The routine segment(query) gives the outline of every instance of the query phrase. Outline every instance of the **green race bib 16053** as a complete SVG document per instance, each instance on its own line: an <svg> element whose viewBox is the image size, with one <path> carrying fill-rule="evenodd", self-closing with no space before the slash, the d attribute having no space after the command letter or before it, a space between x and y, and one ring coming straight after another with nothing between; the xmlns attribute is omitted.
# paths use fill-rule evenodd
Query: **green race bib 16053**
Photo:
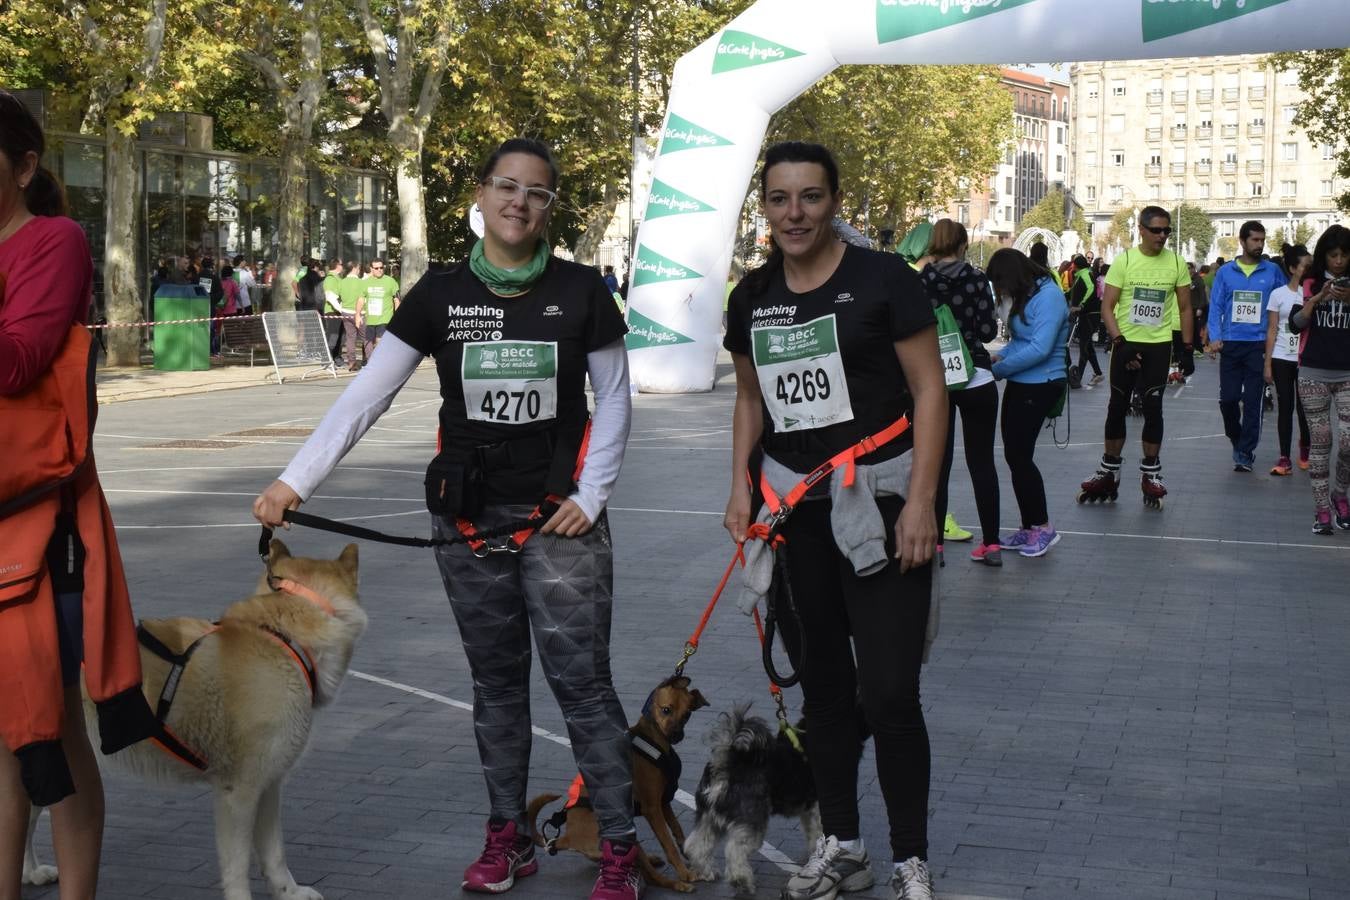
<svg viewBox="0 0 1350 900"><path fill-rule="evenodd" d="M778 432L813 429L852 420L853 415L838 342L835 316L831 314L801 325L758 327L751 330L753 358L765 404Z"/></svg>
<svg viewBox="0 0 1350 900"><path fill-rule="evenodd" d="M520 424L557 418L557 342L508 341L465 343L461 371L466 414L469 419L507 424Z"/></svg>
<svg viewBox="0 0 1350 900"><path fill-rule="evenodd" d="M1166 304L1167 291L1158 289L1134 287L1130 310L1130 322L1135 325L1153 328L1162 325Z"/></svg>

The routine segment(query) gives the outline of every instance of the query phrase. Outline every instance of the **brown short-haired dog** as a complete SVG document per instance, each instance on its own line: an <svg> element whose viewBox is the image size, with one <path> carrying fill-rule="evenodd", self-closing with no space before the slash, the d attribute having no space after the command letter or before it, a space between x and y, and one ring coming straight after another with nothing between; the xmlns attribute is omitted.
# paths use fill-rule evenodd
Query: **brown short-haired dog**
<svg viewBox="0 0 1350 900"><path fill-rule="evenodd" d="M699 691L690 689L690 678L683 676L673 676L661 682L648 698L641 717L629 730L632 746L633 796L637 814L647 819L675 872L676 878L667 877L656 870L662 861L639 851L644 876L650 884L689 893L697 876L681 855L685 836L670 804L678 787L681 765L673 746L683 740L685 725L693 712L709 704ZM600 860L599 824L587 798L585 787L581 785L567 806L555 817L558 835L546 840L541 834L536 821L544 807L561 798L556 794L544 794L531 801L527 810L530 833L536 844L553 854L562 849L572 849L594 860Z"/></svg>

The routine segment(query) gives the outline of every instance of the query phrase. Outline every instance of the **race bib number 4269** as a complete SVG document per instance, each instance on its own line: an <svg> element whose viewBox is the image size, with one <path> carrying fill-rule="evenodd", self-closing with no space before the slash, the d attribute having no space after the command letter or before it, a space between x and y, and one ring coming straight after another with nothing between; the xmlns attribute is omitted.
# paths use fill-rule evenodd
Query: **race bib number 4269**
<svg viewBox="0 0 1350 900"><path fill-rule="evenodd" d="M461 371L466 417L471 420L518 424L554 419L557 413L557 342L506 341L465 343Z"/></svg>
<svg viewBox="0 0 1350 900"><path fill-rule="evenodd" d="M801 325L764 327L754 328L752 332L753 359L765 404L778 433L813 429L852 420L853 416L841 355L838 346L835 315L828 315Z"/></svg>
<svg viewBox="0 0 1350 900"><path fill-rule="evenodd" d="M1159 327L1162 323L1166 305L1166 290L1135 287L1130 308L1130 322L1135 325L1147 327Z"/></svg>

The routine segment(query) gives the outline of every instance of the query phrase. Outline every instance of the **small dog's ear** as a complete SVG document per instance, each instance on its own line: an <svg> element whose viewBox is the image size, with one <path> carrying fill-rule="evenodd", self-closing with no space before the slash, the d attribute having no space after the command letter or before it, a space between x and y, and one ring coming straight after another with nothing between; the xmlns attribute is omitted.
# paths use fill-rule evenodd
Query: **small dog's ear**
<svg viewBox="0 0 1350 900"><path fill-rule="evenodd" d="M281 559L288 558L292 555L286 545L279 538L273 538L270 543L269 548L269 564L274 563Z"/></svg>
<svg viewBox="0 0 1350 900"><path fill-rule="evenodd" d="M693 703L691 708L691 712L710 705L708 701L704 697L699 690L696 689L691 692Z"/></svg>
<svg viewBox="0 0 1350 900"><path fill-rule="evenodd" d="M680 690L687 690L692 680L687 676L680 675L673 677L667 681L668 685Z"/></svg>
<svg viewBox="0 0 1350 900"><path fill-rule="evenodd" d="M358 568L358 545L355 543L350 543L343 549L337 561L342 564L352 576L355 576Z"/></svg>

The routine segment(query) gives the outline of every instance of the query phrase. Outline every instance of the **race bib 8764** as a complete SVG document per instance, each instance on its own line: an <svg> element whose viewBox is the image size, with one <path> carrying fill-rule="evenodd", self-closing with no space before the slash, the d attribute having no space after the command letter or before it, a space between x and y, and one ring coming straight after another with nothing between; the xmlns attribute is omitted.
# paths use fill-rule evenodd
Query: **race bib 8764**
<svg viewBox="0 0 1350 900"><path fill-rule="evenodd" d="M511 341L491 341L464 344L461 374L466 416L470 420L517 424L554 419L557 413L557 342Z"/></svg>
<svg viewBox="0 0 1350 900"><path fill-rule="evenodd" d="M1258 291L1244 290L1234 290L1232 296L1231 321L1235 324L1261 324L1261 317L1262 293Z"/></svg>
<svg viewBox="0 0 1350 900"><path fill-rule="evenodd" d="M764 402L778 432L814 429L852 420L853 414L837 338L836 317L832 314L801 325L756 327L751 331L753 358Z"/></svg>

